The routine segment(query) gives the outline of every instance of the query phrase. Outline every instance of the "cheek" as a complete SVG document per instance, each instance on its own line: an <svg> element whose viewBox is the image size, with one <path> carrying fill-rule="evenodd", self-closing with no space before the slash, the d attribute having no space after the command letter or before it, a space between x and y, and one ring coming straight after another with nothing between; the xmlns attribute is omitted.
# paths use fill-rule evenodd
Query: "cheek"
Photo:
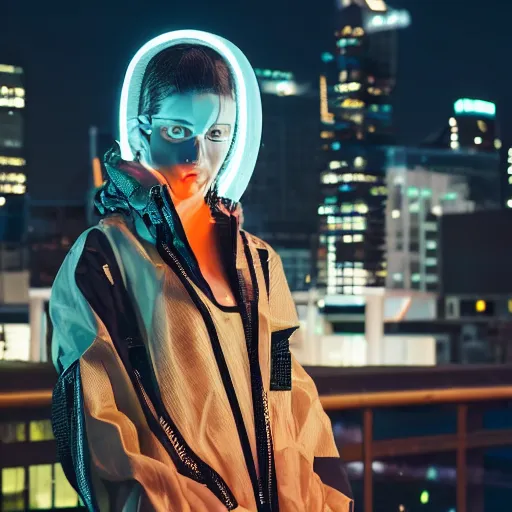
<svg viewBox="0 0 512 512"><path fill-rule="evenodd" d="M229 143L216 143L210 141L207 145L206 151L207 153L208 159L213 171L216 172L220 169L227 155L229 147Z"/></svg>

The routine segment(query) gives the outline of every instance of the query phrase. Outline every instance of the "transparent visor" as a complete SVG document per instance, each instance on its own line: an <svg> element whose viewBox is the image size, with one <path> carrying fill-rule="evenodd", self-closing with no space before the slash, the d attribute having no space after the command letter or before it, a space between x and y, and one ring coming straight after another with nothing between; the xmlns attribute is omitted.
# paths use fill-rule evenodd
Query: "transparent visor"
<svg viewBox="0 0 512 512"><path fill-rule="evenodd" d="M255 166L261 140L261 100L257 80L252 68L244 54L233 44L222 38L209 33L191 30L183 30L163 34L146 43L136 54L128 67L121 94L119 123L121 156L126 161L139 160L144 166L169 183L176 183L177 188L193 183L205 194L214 189L219 196L235 202L239 201L247 186ZM142 90L144 77L148 65L156 55L167 49L177 45L190 47L208 48L221 58L231 77L229 94L220 94L190 87L182 93L171 89L168 94L158 94L157 102ZM151 105L148 112L141 111L141 97L145 93L143 104Z"/></svg>

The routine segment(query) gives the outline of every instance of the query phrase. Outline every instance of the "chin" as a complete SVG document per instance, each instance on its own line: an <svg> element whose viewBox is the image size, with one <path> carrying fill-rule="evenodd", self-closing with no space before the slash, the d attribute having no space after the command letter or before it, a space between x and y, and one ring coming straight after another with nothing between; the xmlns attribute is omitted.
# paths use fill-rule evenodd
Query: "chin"
<svg viewBox="0 0 512 512"><path fill-rule="evenodd" d="M194 184L187 187L181 186L174 187L170 187L172 194L177 200L182 201L205 195L203 193L202 187L200 187Z"/></svg>

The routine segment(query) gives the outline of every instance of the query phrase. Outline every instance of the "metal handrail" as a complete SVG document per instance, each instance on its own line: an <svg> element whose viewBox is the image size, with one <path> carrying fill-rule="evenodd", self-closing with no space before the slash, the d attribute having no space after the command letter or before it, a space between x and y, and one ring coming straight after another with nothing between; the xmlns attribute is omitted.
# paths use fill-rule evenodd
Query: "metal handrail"
<svg viewBox="0 0 512 512"><path fill-rule="evenodd" d="M391 407L420 406L433 404L462 403L505 400L512 399L512 386L498 386L494 387L459 388L445 389L412 390L346 394L342 395L328 395L319 397L325 410L340 410Z"/></svg>
<svg viewBox="0 0 512 512"><path fill-rule="evenodd" d="M492 386L488 387L441 389L395 391L325 395L319 397L323 407L326 411L390 407L418 406L434 404L459 403L465 403L487 401L512 400L512 386ZM50 406L52 394L51 388L44 390L36 390L9 392L0 392L0 409L12 407L21 408Z"/></svg>
<svg viewBox="0 0 512 512"><path fill-rule="evenodd" d="M364 465L363 483L364 493L364 512L373 512L373 474L372 465L375 455L384 448L373 439L373 408L423 406L437 404L454 404L457 410L457 430L452 436L437 436L439 440L444 439L444 449L454 447L456 454L457 478L457 512L467 512L467 450L472 447L497 446L508 443L511 431L495 431L492 440L486 439L484 431L472 431L468 426L468 404L486 401L491 402L512 399L512 386L491 386L487 387L394 391L321 396L320 400L325 410L329 411L342 410L363 410L363 441L359 449ZM0 393L0 409L13 408L46 407L51 405L52 389ZM432 441L436 436L427 438ZM394 441L388 439L388 444Z"/></svg>
<svg viewBox="0 0 512 512"><path fill-rule="evenodd" d="M0 392L0 409L11 408L20 408L43 407L51 405L52 394L52 390L44 389L46 390L15 391L17 392Z"/></svg>

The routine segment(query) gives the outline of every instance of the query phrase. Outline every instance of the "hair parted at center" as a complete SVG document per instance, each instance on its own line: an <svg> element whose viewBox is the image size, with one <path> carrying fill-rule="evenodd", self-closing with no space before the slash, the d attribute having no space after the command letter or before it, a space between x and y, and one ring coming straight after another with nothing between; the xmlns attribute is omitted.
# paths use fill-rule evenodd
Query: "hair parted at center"
<svg viewBox="0 0 512 512"><path fill-rule="evenodd" d="M224 59L215 51L205 46L184 44L174 46L161 51L151 59L147 66L143 77L140 96L138 114L151 116L157 113L163 100L173 93L184 93L193 92L212 93L225 96L233 96L233 81L228 67Z"/></svg>

